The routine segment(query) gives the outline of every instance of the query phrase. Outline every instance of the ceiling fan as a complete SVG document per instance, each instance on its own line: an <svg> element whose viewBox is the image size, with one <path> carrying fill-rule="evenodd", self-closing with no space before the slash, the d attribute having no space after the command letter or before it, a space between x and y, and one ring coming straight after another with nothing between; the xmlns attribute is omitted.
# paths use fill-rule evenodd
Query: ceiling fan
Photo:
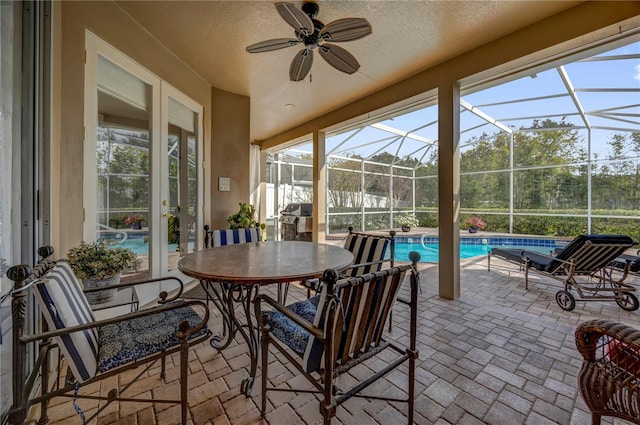
<svg viewBox="0 0 640 425"><path fill-rule="evenodd" d="M278 2L274 4L280 16L295 30L295 39L289 38L282 38L267 40L249 46L245 49L250 53L257 53L275 50L297 45L303 42L304 48L297 53L290 66L289 75L291 81L299 81L304 79L309 72L313 62L313 50L317 49L322 57L332 66L338 70L348 74L353 74L360 68L360 64L353 55L343 48L327 42L345 42L360 39L372 33L372 28L369 22L363 18L346 18L337 20L325 25L316 18L320 7L315 3L307 2L299 9L291 3L285 2Z"/></svg>

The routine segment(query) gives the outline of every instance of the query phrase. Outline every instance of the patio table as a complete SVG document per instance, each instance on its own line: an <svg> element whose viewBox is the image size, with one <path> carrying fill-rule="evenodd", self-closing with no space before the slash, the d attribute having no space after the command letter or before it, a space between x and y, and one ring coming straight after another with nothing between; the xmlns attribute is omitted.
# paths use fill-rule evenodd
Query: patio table
<svg viewBox="0 0 640 425"><path fill-rule="evenodd" d="M354 255L349 251L340 247L319 243L296 241L269 241L264 242L229 245L211 248L186 255L179 261L178 268L182 273L198 279L210 298L222 313L224 326L223 334L212 337L210 345L219 350L227 348L238 331L248 346L251 363L249 377L243 380L240 391L247 396L250 396L257 369L259 348L258 319L251 314L251 307L261 285L279 284L320 277L326 269L344 270L354 262ZM238 306L242 307L245 317L245 323L241 322L235 311Z"/></svg>

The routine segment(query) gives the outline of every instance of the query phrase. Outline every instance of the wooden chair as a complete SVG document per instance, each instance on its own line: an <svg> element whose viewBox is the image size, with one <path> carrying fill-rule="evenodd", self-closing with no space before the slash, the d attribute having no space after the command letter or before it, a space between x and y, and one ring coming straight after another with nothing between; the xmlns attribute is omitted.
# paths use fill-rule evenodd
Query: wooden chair
<svg viewBox="0 0 640 425"><path fill-rule="evenodd" d="M580 324L576 330L576 345L583 358L582 368L579 373L578 380L580 391L586 403L592 414L592 425L600 425L602 416L614 416L636 424L640 424L640 331L625 324L600 320L592 320Z"/></svg>
<svg viewBox="0 0 640 425"><path fill-rule="evenodd" d="M58 396L73 397L76 410L84 423L91 421L112 401L167 403L181 404L181 424L187 424L188 353L191 346L209 338L211 333L206 326L210 313L204 303L197 301L186 301L168 297L166 291L160 294L160 305L104 320L96 320L78 281L67 262L62 260L56 262L46 258L54 252L52 248L46 246L38 251L45 259L32 269L26 265L13 266L6 275L15 282L12 293L13 337L13 402L8 416L10 424L24 424L31 406L41 404L40 424L47 422L47 404L50 399ZM164 380L166 356L179 352L180 366L180 397L175 399L128 398L121 395L127 388L160 361L160 378ZM82 388L93 383L138 367L142 368L128 384L122 385L120 389L113 389L106 395L82 394ZM29 335L26 329L26 311L36 311L35 307L26 305L34 298L28 294L34 292L43 316L43 328L41 333ZM54 347L59 349L66 364L66 379L61 379L62 368L58 361L57 376L52 384L49 376L51 357ZM74 401L80 398L107 401L87 418ZM38 357L31 372L27 371L26 355L29 345ZM146 281L120 284L115 288L120 289L150 282ZM202 316L194 310L195 305L203 311ZM36 394L33 390L39 381L40 389Z"/></svg>
<svg viewBox="0 0 640 425"><path fill-rule="evenodd" d="M324 419L324 424L330 424L338 406L354 396L408 403L408 423L413 424L413 415L415 376L415 366L418 355L416 347L418 276L416 267L421 255L413 251L410 255L413 264L396 267L356 277L339 278L338 273L332 270L326 271L323 276L323 286L319 295L286 307L275 300L263 294L257 296L255 305L256 317L261 317L262 399L261 416L266 416L266 399L268 391L308 392L320 394L320 412ZM384 327L407 272L410 272L410 320L407 338L402 338L409 346L401 346L384 338ZM269 348L272 344L316 389L311 391L268 387ZM408 360L408 385L406 398L386 397L380 394L362 395L363 390ZM367 378L350 388L338 388L335 377L388 349L396 352L391 361L392 354L382 357L388 362L386 366L377 369ZM264 304L274 310L262 310ZM375 364L368 363L363 371Z"/></svg>

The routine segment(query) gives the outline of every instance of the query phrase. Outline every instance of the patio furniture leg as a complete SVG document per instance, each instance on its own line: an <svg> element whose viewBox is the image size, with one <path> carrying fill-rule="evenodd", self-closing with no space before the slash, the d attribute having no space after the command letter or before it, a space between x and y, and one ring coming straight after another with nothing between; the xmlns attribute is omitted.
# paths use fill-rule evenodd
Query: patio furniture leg
<svg viewBox="0 0 640 425"><path fill-rule="evenodd" d="M188 365L189 349L188 340L184 336L180 350L180 369L181 391L181 415L182 425L187 425L188 401ZM164 361L164 355L163 358Z"/></svg>
<svg viewBox="0 0 640 425"><path fill-rule="evenodd" d="M49 384L49 369L50 371L49 353L45 353L44 356L43 362L41 366L41 384L46 391ZM40 403L41 409L39 424L44 424L49 421L48 414L48 402L46 400ZM41 345L41 351L48 351L47 347L50 343L50 340L45 340ZM48 328L46 321L42 320L42 326L43 332L47 332Z"/></svg>
<svg viewBox="0 0 640 425"><path fill-rule="evenodd" d="M268 334L271 328L267 324L267 317L261 318L263 324L261 340L261 358L262 362L261 371L261 416L263 419L266 415L266 395L267 391L268 369L268 346L269 338Z"/></svg>
<svg viewBox="0 0 640 425"><path fill-rule="evenodd" d="M161 358L161 369L160 378L164 381L166 374L166 357L164 354Z"/></svg>

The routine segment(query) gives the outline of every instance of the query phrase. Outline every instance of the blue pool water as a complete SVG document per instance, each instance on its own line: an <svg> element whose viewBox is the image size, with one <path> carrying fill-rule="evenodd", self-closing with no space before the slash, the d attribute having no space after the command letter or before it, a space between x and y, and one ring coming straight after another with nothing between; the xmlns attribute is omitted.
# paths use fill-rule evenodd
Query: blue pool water
<svg viewBox="0 0 640 425"><path fill-rule="evenodd" d="M467 259L482 256L486 256L491 249L495 247L520 249L540 252L545 254L549 254L557 247L562 247L566 245L566 241L558 241L551 239L521 238L492 237L490 238L460 238L460 259ZM409 261L408 253L415 250L421 254L421 262L438 263L438 252L439 246L437 237L431 237L423 238L419 237L404 237L396 238L395 259L401 261Z"/></svg>
<svg viewBox="0 0 640 425"><path fill-rule="evenodd" d="M118 247L131 249L135 254L140 255L149 255L149 243L145 242L144 238L129 238L121 243L115 244L114 247ZM168 252L177 251L177 244L168 244Z"/></svg>

